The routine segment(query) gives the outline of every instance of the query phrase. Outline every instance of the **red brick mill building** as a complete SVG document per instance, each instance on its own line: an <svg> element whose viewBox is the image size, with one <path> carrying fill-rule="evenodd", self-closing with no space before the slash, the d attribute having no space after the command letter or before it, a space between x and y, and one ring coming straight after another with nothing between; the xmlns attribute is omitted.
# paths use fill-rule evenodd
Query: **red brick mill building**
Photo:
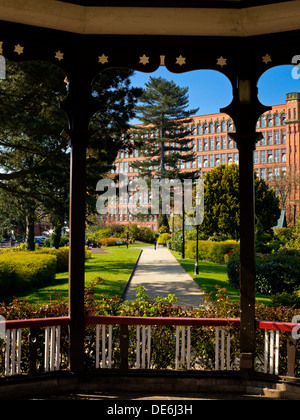
<svg viewBox="0 0 300 420"><path fill-rule="evenodd" d="M287 222L292 225L299 203L299 182L300 152L299 130L300 126L300 92L286 93L286 103L272 106L270 110L264 113L257 123L257 131L262 133L263 137L257 144L254 153L254 167L258 177L266 180L277 192L281 202L282 209L286 211ZM235 141L230 137L230 133L236 131L232 120L225 112L205 115L194 116L190 129L192 133L191 137L191 146L196 155L194 161L180 164L182 169L194 171L198 169L202 175L221 164L239 163L239 154ZM130 152L120 151L116 160L114 174L122 173L127 176L128 183L137 178L139 174L131 166L131 162L142 159L137 149ZM130 221L134 222L138 219L129 213L131 198L129 194L128 203L119 202L119 211L108 216L108 221L121 223ZM149 219L145 224L155 230L157 222L155 215L149 215Z"/></svg>

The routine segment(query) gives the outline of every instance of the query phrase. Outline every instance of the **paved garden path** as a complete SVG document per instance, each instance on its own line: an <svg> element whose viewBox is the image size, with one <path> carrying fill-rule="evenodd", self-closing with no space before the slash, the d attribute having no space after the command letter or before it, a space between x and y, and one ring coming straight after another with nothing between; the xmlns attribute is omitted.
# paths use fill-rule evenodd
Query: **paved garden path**
<svg viewBox="0 0 300 420"><path fill-rule="evenodd" d="M150 247L143 247L141 255L124 297L125 300L135 300L136 296L136 289L140 286L144 286L147 294L154 299L159 295L165 297L169 294L174 294L177 299L177 303L182 306L188 306L199 307L202 303L202 298L205 294L198 286L189 274L188 275L172 254L166 247L154 249L151 245Z"/></svg>

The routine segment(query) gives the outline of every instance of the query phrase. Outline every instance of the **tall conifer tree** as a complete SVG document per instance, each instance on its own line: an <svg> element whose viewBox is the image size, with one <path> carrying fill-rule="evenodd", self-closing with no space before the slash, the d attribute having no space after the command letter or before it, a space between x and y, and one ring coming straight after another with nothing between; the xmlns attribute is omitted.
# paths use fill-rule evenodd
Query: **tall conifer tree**
<svg viewBox="0 0 300 420"><path fill-rule="evenodd" d="M173 82L160 77L150 77L150 81L146 84L140 99L136 111L141 124L134 127L133 132L134 140L134 147L138 149L139 155L144 158L131 164L132 167L139 172L140 176L150 180L154 177L159 178L162 182L166 179L181 179L193 178L196 172L192 170L184 170L188 164L192 167L191 163L195 158L190 138L191 132L189 125L191 118L199 109L188 109L189 102L188 95L188 88L178 86ZM158 225L166 223L166 217L160 214L160 219Z"/></svg>

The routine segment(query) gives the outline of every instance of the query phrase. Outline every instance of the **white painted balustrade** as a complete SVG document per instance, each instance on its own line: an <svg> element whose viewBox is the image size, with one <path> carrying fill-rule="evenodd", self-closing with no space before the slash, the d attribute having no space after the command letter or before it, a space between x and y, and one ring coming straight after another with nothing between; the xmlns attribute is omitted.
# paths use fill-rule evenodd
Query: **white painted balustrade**
<svg viewBox="0 0 300 420"><path fill-rule="evenodd" d="M203 369L201 361L191 343L192 337L192 328L215 328L215 354L209 362L211 367L216 371L228 371L234 369L238 369L239 363L238 355L231 355L231 337L230 332L239 325L239 320L205 319L186 319L130 317L90 317L86 323L95 326L96 347L95 352L95 368L114 368L113 354L116 348L121 356L120 360L122 368L127 369L130 361L130 368L137 369L151 369L151 355L154 338L151 334L156 334L158 326L168 325L175 327L173 339L174 341L175 361L170 363L177 370ZM26 355L28 359L28 345L22 347L22 340L29 340L21 334L23 329L34 328L40 331L44 331L44 350L43 371L48 372L61 370L61 326L67 326L69 321L67 317L64 318L50 319L8 321L4 339L1 339L4 356L1 369L5 377L19 375L26 372L22 372L22 351L27 351ZM257 321L257 328L265 330L264 337L264 352L260 370L267 374L279 375L280 341L280 332L291 332L296 324L265 321ZM29 365L35 369L35 356L31 354ZM123 330L120 337L119 329L120 325ZM183 325L187 320L189 325ZM120 347L120 338L123 343Z"/></svg>
<svg viewBox="0 0 300 420"><path fill-rule="evenodd" d="M22 342L22 328L17 329L7 329L5 335L5 361L4 376L10 376L21 374ZM44 371L46 372L60 369L60 326L45 327L44 350Z"/></svg>
<svg viewBox="0 0 300 420"><path fill-rule="evenodd" d="M273 331L275 330L265 330L265 338L264 361L264 373L266 373L278 375L279 371L279 338L280 330Z"/></svg>
<svg viewBox="0 0 300 420"><path fill-rule="evenodd" d="M112 368L112 344L113 340L112 333L112 325L96 325L96 368ZM181 326L177 325L175 336L175 369L191 369L191 326ZM151 325L136 325L136 341L135 354L136 358L135 365L135 369L150 369L151 359ZM215 334L215 370L230 370L230 335L229 328L221 327L216 327Z"/></svg>

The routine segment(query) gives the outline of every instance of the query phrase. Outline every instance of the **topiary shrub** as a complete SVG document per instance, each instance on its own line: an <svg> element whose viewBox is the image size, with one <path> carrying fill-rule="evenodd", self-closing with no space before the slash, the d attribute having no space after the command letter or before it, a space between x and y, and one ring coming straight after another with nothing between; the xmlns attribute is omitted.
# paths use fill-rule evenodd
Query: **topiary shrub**
<svg viewBox="0 0 300 420"><path fill-rule="evenodd" d="M161 245L166 246L168 240L169 241L171 239L172 235L168 233L163 233L159 235L157 242L158 245Z"/></svg>

